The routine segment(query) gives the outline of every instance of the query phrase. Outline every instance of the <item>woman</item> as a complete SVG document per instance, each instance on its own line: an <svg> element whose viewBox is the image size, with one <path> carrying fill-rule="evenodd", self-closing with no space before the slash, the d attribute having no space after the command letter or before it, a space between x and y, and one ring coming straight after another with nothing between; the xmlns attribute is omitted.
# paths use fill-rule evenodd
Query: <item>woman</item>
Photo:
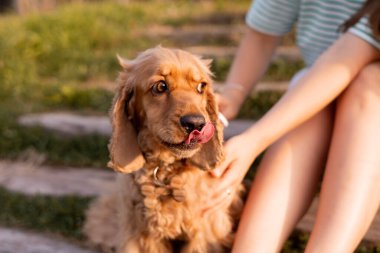
<svg viewBox="0 0 380 253"><path fill-rule="evenodd" d="M226 88L220 99L221 111L230 119L235 117L245 96L264 73L271 58L283 35L297 22L297 43L308 67L293 79L290 89L270 111L245 132L229 140L225 145L226 159L212 174L220 179L220 184L212 191L212 199L205 209L216 208L223 202L231 185L240 183L254 159L269 146L261 163L249 194L232 251L237 253L252 252L264 253L279 252L287 238L310 205L317 190L321 176L324 171L316 220L305 252L328 253L353 252L368 229L380 203L380 133L380 42L374 37L379 31L380 0L360 1L336 0L255 0L247 16L248 29L241 43L227 80ZM338 32L339 26L356 12L358 13L345 23L347 31L342 34Z"/></svg>

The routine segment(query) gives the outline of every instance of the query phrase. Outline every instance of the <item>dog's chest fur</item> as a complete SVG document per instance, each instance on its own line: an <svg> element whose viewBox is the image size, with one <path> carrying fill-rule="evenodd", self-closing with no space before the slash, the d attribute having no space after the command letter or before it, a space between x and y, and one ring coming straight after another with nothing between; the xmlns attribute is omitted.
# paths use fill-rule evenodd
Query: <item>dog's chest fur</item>
<svg viewBox="0 0 380 253"><path fill-rule="evenodd" d="M213 179L205 172L184 163L179 162L171 166L160 168L155 175L154 170L158 167L154 165L147 165L133 175L135 185L140 193L142 203L144 207L141 215L146 224L147 232L156 234L160 237L175 239L184 239L189 237L199 229L195 226L194 219L201 219L201 204L207 197L207 192L212 183Z"/></svg>

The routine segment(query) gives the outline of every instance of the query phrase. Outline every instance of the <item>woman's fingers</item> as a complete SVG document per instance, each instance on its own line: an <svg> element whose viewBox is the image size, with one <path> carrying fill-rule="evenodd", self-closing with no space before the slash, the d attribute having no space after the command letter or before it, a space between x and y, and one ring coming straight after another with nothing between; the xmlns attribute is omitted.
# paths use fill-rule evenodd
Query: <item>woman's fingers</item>
<svg viewBox="0 0 380 253"><path fill-rule="evenodd" d="M225 159L219 166L212 170L210 172L211 175L218 178L222 177L222 176L227 169L231 163L231 160L228 154L226 154L226 158Z"/></svg>
<svg viewBox="0 0 380 253"><path fill-rule="evenodd" d="M229 164L223 175L219 180L215 187L210 193L209 200L202 209L203 212L206 213L216 209L222 206L234 194L234 190L236 189L238 184L240 184L244 175L240 175L238 171L234 171L233 164Z"/></svg>
<svg viewBox="0 0 380 253"><path fill-rule="evenodd" d="M224 94L217 94L215 98L216 98L216 101L219 107L219 111L229 120L233 119L237 114L239 109L239 105L236 105L234 101L229 97L228 97Z"/></svg>
<svg viewBox="0 0 380 253"><path fill-rule="evenodd" d="M225 151L226 157L224 161L216 168L211 172L212 176L217 178L216 182L214 186L209 193L209 197L207 201L201 209L205 213L211 212L211 211L221 207L225 203L228 199L227 193L234 194L233 190L241 183L252 161L254 160L255 152L246 149L247 145L245 136L236 136L228 141L225 146Z"/></svg>
<svg viewBox="0 0 380 253"><path fill-rule="evenodd" d="M224 146L225 154L225 158L223 162L217 167L214 169L210 171L211 175L218 178L222 177L225 172L230 166L236 158L236 152L233 150L235 149L234 144L233 137L232 139L226 142Z"/></svg>
<svg viewBox="0 0 380 253"><path fill-rule="evenodd" d="M216 194L221 193L234 186L240 183L244 177L245 176L245 172L240 170L240 168L236 168L235 164L233 163L229 165L229 166L224 172L223 176L215 188L215 192Z"/></svg>
<svg viewBox="0 0 380 253"><path fill-rule="evenodd" d="M220 208L221 208L225 205L229 204L235 193L234 192L235 187L230 187L232 188L228 188L222 192L215 195L209 200L211 200L207 205L202 208L202 215L205 216Z"/></svg>

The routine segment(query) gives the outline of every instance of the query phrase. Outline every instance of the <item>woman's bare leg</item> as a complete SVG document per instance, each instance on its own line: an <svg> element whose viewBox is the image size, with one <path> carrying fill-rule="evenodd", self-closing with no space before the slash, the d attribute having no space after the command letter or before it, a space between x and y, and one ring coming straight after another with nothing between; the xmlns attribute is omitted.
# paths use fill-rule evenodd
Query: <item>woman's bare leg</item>
<svg viewBox="0 0 380 253"><path fill-rule="evenodd" d="M332 108L328 107L313 118L284 137L276 143L267 151L256 176L244 210L232 251L238 253L263 253L278 252L298 221L306 211L312 200L326 161L327 151L330 141L332 125Z"/></svg>
<svg viewBox="0 0 380 253"><path fill-rule="evenodd" d="M363 237L375 215L380 201L380 101L380 64L376 63L366 67L344 93L338 101L337 106L335 125L333 133L332 144L329 155L326 171L323 182L316 222L306 249L307 253L340 253L353 252Z"/></svg>

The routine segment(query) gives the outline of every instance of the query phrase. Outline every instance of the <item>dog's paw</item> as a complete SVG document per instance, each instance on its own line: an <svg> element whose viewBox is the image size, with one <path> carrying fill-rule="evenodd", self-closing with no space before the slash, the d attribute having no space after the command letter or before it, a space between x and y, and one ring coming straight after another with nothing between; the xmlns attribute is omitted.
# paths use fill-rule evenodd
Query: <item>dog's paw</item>
<svg viewBox="0 0 380 253"><path fill-rule="evenodd" d="M170 189L169 189L166 187L158 187L155 189L155 193L160 196L166 196L170 195Z"/></svg>
<svg viewBox="0 0 380 253"><path fill-rule="evenodd" d="M178 189L183 188L183 186L185 183L182 177L180 176L173 176L170 182L170 186L173 188L177 188Z"/></svg>
<svg viewBox="0 0 380 253"><path fill-rule="evenodd" d="M172 192L173 199L177 201L178 202L184 202L186 198L186 195L185 190L181 189L173 189Z"/></svg>
<svg viewBox="0 0 380 253"><path fill-rule="evenodd" d="M155 192L155 188L156 188L154 184L150 183L143 183L140 188L141 193L142 195L147 197L152 196L156 194Z"/></svg>
<svg viewBox="0 0 380 253"><path fill-rule="evenodd" d="M144 206L150 209L153 209L158 207L158 202L157 198L146 198L142 201L144 202Z"/></svg>

